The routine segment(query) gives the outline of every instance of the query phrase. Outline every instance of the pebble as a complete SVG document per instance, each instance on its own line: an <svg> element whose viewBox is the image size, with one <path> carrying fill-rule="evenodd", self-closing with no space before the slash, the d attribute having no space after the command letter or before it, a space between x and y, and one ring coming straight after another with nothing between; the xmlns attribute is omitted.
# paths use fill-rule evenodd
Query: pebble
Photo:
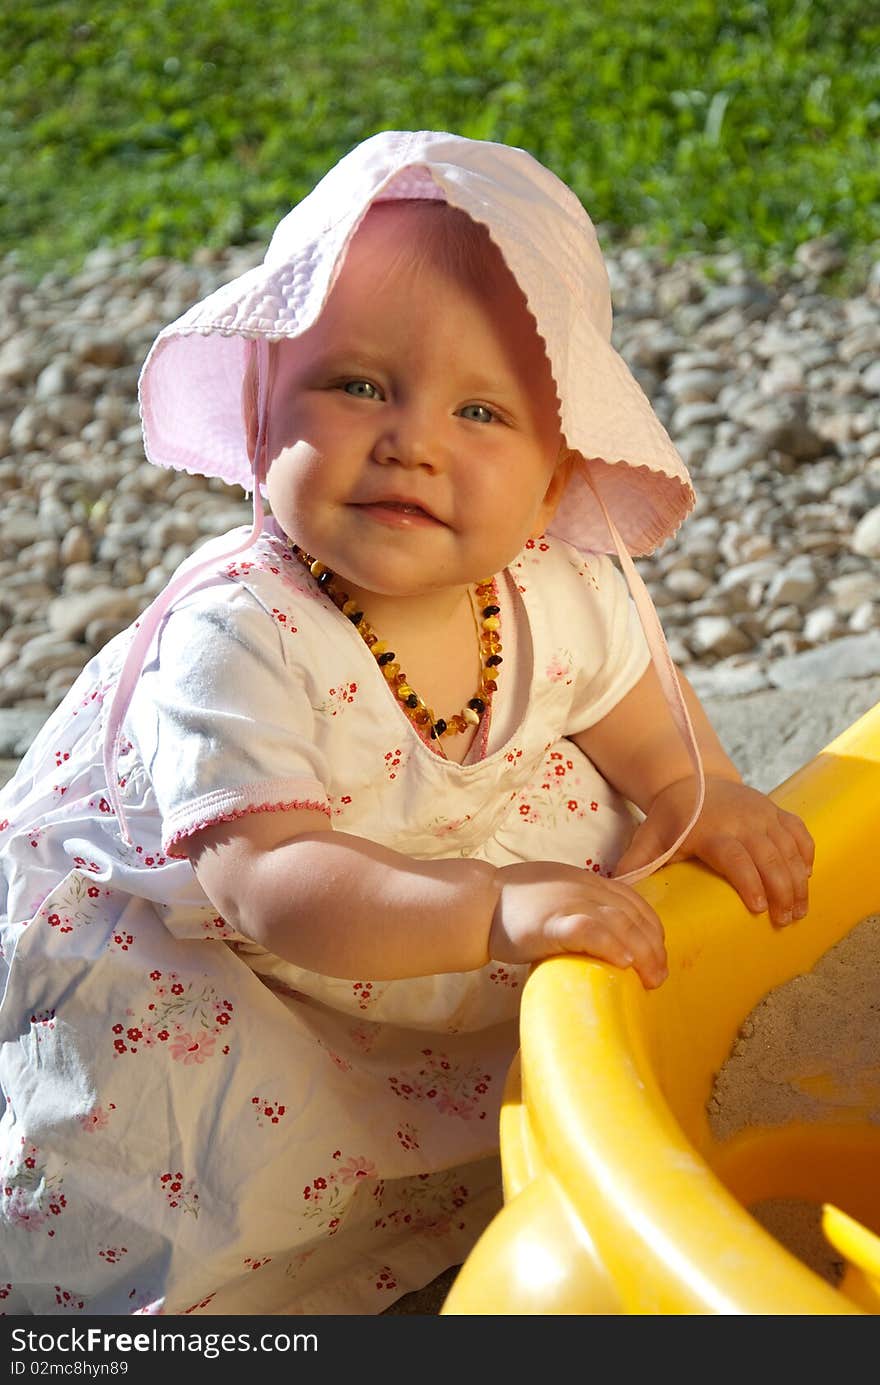
<svg viewBox="0 0 880 1385"><path fill-rule="evenodd" d="M859 522L852 536L851 547L853 552L870 558L880 558L880 504L865 514Z"/></svg>
<svg viewBox="0 0 880 1385"><path fill-rule="evenodd" d="M637 562L657 605L673 655L696 686L723 697L841 677L870 679L880 668L880 260L868 273L862 289L843 300L826 291L824 278L842 266L840 247L820 239L801 246L792 265L761 283L735 252L668 263L646 246L606 251L615 309L613 342L633 370L691 471L699 502L693 515L662 550ZM145 462L137 406L137 375L156 332L193 302L262 260L263 245L199 254L188 265L159 257L137 262L130 246L96 250L79 274L28 283L10 256L0 262L0 731L16 755L95 652L144 609L183 557L210 537L250 521L250 503L241 491L202 478L163 471Z"/></svg>

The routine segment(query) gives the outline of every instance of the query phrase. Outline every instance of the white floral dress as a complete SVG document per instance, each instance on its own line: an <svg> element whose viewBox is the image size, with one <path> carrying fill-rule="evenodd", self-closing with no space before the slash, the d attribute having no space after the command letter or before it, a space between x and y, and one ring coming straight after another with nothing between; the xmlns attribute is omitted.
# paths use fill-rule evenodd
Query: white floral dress
<svg viewBox="0 0 880 1385"><path fill-rule="evenodd" d="M640 678L649 657L622 578L606 557L586 561L560 540L532 541L498 581L505 660L491 724L464 764L445 759L407 720L355 628L310 581L270 518L259 541L180 598L161 629L126 718L119 777L133 845L122 840L108 800L102 756L104 716L131 634L125 631L92 660L0 795L0 915L5 993L0 1012L0 1310L10 1314L371 1314L464 1258L501 1203L497 1145L501 1090L517 1045L517 1011L526 968L490 963L480 971L394 981L333 979L282 962L231 929L204 896L179 844L200 826L250 813L310 803L334 826L417 858L473 856L492 863L551 858L607 873L630 836L635 815L567 738L602 717Z"/></svg>

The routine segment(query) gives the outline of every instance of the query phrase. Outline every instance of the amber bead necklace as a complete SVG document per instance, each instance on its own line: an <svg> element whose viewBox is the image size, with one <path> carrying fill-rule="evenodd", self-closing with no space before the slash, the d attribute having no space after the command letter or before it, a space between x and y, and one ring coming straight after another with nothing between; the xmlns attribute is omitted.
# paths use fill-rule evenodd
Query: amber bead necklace
<svg viewBox="0 0 880 1385"><path fill-rule="evenodd" d="M420 731L435 739L464 732L478 724L489 707L497 685L497 673L502 663L498 595L494 577L476 584L474 591L474 612L478 622L481 668L479 685L475 694L461 710L447 719L437 717L410 684L395 655L367 621L357 602L337 586L334 573L324 564L302 550L297 544L289 543L291 551L309 572L318 586L354 625L370 650L405 712Z"/></svg>

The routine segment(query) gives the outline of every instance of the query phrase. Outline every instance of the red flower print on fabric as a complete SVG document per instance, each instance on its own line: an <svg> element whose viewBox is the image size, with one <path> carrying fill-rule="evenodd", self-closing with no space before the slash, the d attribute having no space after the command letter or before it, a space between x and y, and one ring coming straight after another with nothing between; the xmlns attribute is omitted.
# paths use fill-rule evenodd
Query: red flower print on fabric
<svg viewBox="0 0 880 1385"><path fill-rule="evenodd" d="M588 811L580 798L576 796L582 781L576 770L574 761L559 751L548 749L543 766L543 781L516 796L519 814L522 821L552 828L564 828L565 823L586 818ZM599 804L590 804L590 811L596 812Z"/></svg>
<svg viewBox="0 0 880 1385"><path fill-rule="evenodd" d="M145 852L144 846L140 844L136 844L134 848L134 853L143 858L142 862L138 863L149 868L157 868L166 864L167 857L161 854L156 855Z"/></svg>
<svg viewBox="0 0 880 1385"><path fill-rule="evenodd" d="M447 1054L426 1049L422 1051L422 1065L417 1069L392 1075L387 1079L392 1092L403 1100L427 1102L435 1106L440 1113L466 1120L485 1119L484 1098L488 1093L492 1078L475 1063L464 1066L452 1063Z"/></svg>
<svg viewBox="0 0 880 1385"><path fill-rule="evenodd" d="M471 819L472 815L468 813L462 816L453 818L438 816L429 820L427 824L428 829L434 837L443 838L459 832Z"/></svg>
<svg viewBox="0 0 880 1385"><path fill-rule="evenodd" d="M531 565L541 560L539 556L549 551L549 543L544 539L532 539L527 540L524 545L523 552L528 554Z"/></svg>
<svg viewBox="0 0 880 1385"><path fill-rule="evenodd" d="M106 1129L109 1125L112 1113L116 1108L115 1103L108 1103L106 1111L102 1106L97 1105L85 1115L79 1117L79 1124L85 1132L95 1132Z"/></svg>
<svg viewBox="0 0 880 1385"><path fill-rule="evenodd" d="M197 1219L199 1211L198 1205L199 1197L193 1180L184 1180L183 1174L179 1171L175 1173L165 1172L159 1176L159 1182L170 1208L193 1216Z"/></svg>
<svg viewBox="0 0 880 1385"><path fill-rule="evenodd" d="M348 794L337 797L329 796L330 812L331 817L336 818L342 816L350 806L352 802L352 796Z"/></svg>
<svg viewBox="0 0 880 1385"><path fill-rule="evenodd" d="M91 925L99 917L103 901L111 897L112 892L82 874L83 869L98 873L100 867L95 863L86 863L84 858L76 858L75 863L80 869L71 872L62 885L53 890L37 915L38 919L44 920L60 934L71 933L84 926Z"/></svg>
<svg viewBox="0 0 880 1385"><path fill-rule="evenodd" d="M173 1037L168 1046L170 1055L176 1061L182 1062L186 1066L202 1063L212 1056L216 1043L216 1036L203 1031L194 1035L185 1031ZM136 1040L142 1036L139 1031L128 1031L130 1037Z"/></svg>
<svg viewBox="0 0 880 1385"><path fill-rule="evenodd" d="M358 981L353 983L352 988L353 993L360 1009L367 1010L372 999L373 983L368 981L364 982Z"/></svg>
<svg viewBox="0 0 880 1385"><path fill-rule="evenodd" d="M338 687L331 687L328 691L327 698L313 709L318 713L335 717L355 701L359 685L355 682L343 683Z"/></svg>
<svg viewBox="0 0 880 1385"><path fill-rule="evenodd" d="M55 1284L55 1301L57 1306L64 1310L81 1311L84 1307L84 1301L73 1293Z"/></svg>
<svg viewBox="0 0 880 1385"><path fill-rule="evenodd" d="M565 681L567 686L573 681L571 676L573 661L571 653L567 650L559 650L551 658L545 669L545 675L549 682L558 682Z"/></svg>
<svg viewBox="0 0 880 1385"><path fill-rule="evenodd" d="M38 1147L23 1142L17 1167L14 1157L10 1158L8 1168L1 1174L0 1197L6 1219L10 1225L31 1233L44 1232L50 1237L55 1236L54 1221L67 1209L67 1199L62 1190L64 1180L60 1175L47 1173L48 1166Z"/></svg>
<svg viewBox="0 0 880 1385"><path fill-rule="evenodd" d="M406 756L405 758L402 751L399 747L391 751L385 753L384 757L386 774L391 781L395 780L402 765L405 764Z"/></svg>
<svg viewBox="0 0 880 1385"><path fill-rule="evenodd" d="M343 1164L338 1162L342 1159L341 1150L335 1150L332 1157L338 1166L315 1176L310 1184L305 1185L302 1194L304 1216L317 1228L332 1236L338 1230L350 1201L351 1193L358 1182L375 1180L377 1171L374 1164L363 1156L348 1156Z"/></svg>
<svg viewBox="0 0 880 1385"><path fill-rule="evenodd" d="M226 575L232 578L236 578L242 576L247 576L254 566L253 562L245 560L231 563L226 565L224 571Z"/></svg>
<svg viewBox="0 0 880 1385"><path fill-rule="evenodd" d="M339 1166L336 1176L344 1184L348 1185L356 1183L366 1178L374 1178L376 1173L376 1168L373 1163L362 1156L349 1156L347 1162Z"/></svg>
<svg viewBox="0 0 880 1385"><path fill-rule="evenodd" d="M123 1246L119 1247L105 1247L98 1250L98 1256L103 1259L109 1264L114 1265L119 1263L124 1255L128 1253L127 1248Z"/></svg>
<svg viewBox="0 0 880 1385"><path fill-rule="evenodd" d="M234 1019L234 1007L227 998L220 997L213 986L205 982L184 984L176 973L165 974L157 970L149 973L151 999L135 1023L116 1022L110 1027L114 1036L113 1046L117 1056L139 1053L140 1049L166 1045L170 1058L186 1066L199 1065L215 1056L219 1037ZM218 1051L227 1055L230 1048L226 1045Z"/></svg>
<svg viewBox="0 0 880 1385"><path fill-rule="evenodd" d="M212 937L221 938L232 935L235 932L222 916L215 916L204 921L202 925L203 929L208 936Z"/></svg>
<svg viewBox="0 0 880 1385"><path fill-rule="evenodd" d="M411 1123L403 1123L396 1131L396 1136L403 1149L408 1151L415 1150L420 1148L417 1129Z"/></svg>
<svg viewBox="0 0 880 1385"><path fill-rule="evenodd" d="M391 1226L438 1238L465 1227L460 1215L469 1198L469 1190L455 1181L459 1172L453 1169L431 1174L421 1174L414 1178L393 1183L387 1197L394 1200L387 1206L385 1185L380 1185L377 1200L381 1211L372 1226L378 1230Z"/></svg>
<svg viewBox="0 0 880 1385"><path fill-rule="evenodd" d="M512 989L518 989L521 981L503 966L499 963L493 971L489 973L489 980L496 984Z"/></svg>
<svg viewBox="0 0 880 1385"><path fill-rule="evenodd" d="M253 1096L251 1100L258 1128L262 1128L267 1125L278 1125L286 1113L286 1106L282 1103L269 1101L259 1096Z"/></svg>
<svg viewBox="0 0 880 1385"><path fill-rule="evenodd" d="M298 629L293 623L288 614L273 607L271 613L273 617L280 626L292 634L298 633Z"/></svg>

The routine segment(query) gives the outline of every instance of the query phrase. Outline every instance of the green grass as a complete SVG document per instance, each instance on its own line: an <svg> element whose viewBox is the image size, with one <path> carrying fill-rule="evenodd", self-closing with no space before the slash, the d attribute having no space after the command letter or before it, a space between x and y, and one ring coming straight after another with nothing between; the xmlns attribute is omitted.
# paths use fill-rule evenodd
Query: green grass
<svg viewBox="0 0 880 1385"><path fill-rule="evenodd" d="M865 258L880 237L880 14L864 0L452 0L161 0L18 2L0 16L0 256L12 250L26 273L75 269L94 246L137 240L141 254L188 258L196 248L267 239L276 221L351 146L381 128L435 128L524 146L571 184L607 237L661 244L668 255L739 247L758 270L788 260L801 241L830 233L839 239L852 266Z"/></svg>

